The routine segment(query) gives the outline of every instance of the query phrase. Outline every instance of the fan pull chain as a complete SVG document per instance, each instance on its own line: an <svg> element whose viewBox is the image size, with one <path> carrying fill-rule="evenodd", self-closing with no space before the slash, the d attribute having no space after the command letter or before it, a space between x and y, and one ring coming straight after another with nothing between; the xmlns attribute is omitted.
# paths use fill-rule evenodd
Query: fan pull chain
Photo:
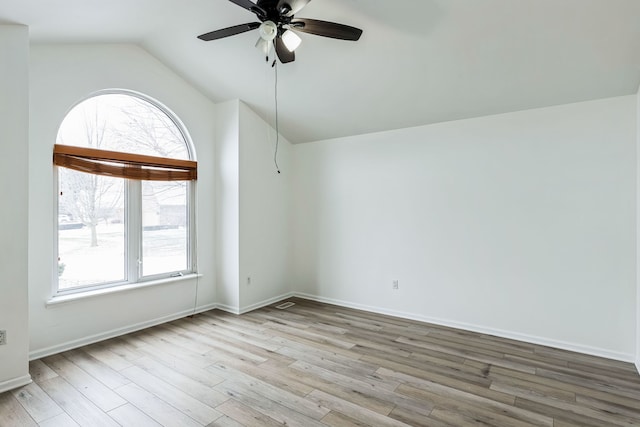
<svg viewBox="0 0 640 427"><path fill-rule="evenodd" d="M274 68L275 74L274 101L275 99L275 116L276 138L276 142L273 160L278 174L281 174L277 160L277 157L279 145L279 128L278 105L278 74L277 59L273 59L272 68Z"/></svg>

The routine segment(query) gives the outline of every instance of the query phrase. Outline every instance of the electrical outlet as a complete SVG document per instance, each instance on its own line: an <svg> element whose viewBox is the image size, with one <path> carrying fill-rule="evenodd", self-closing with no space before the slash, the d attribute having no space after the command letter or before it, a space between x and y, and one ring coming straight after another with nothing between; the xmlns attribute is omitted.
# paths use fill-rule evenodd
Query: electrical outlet
<svg viewBox="0 0 640 427"><path fill-rule="evenodd" d="M400 289L399 288L399 281L397 280L393 280L392 285L394 290Z"/></svg>
<svg viewBox="0 0 640 427"><path fill-rule="evenodd" d="M248 276L246 280L247 285L251 285L251 276Z"/></svg>
<svg viewBox="0 0 640 427"><path fill-rule="evenodd" d="M6 343L6 330L0 330L0 345L5 345Z"/></svg>

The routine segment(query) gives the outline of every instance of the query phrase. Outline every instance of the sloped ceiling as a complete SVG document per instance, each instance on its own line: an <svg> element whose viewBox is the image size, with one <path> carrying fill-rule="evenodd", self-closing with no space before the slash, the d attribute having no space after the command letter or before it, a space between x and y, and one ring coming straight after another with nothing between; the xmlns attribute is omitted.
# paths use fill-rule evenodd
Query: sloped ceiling
<svg viewBox="0 0 640 427"><path fill-rule="evenodd" d="M295 62L278 66L279 129L291 142L298 143L499 113L635 93L640 83L640 0L313 0L297 16L334 21L362 28L365 32L359 42L346 42L305 34ZM274 123L274 71L254 46L258 36L255 31L212 42L201 42L195 36L216 29L256 20L251 13L226 0L3 0L0 4L0 22L29 25L33 43L73 43L136 42L171 67L216 102L238 98L246 102L264 118Z"/></svg>

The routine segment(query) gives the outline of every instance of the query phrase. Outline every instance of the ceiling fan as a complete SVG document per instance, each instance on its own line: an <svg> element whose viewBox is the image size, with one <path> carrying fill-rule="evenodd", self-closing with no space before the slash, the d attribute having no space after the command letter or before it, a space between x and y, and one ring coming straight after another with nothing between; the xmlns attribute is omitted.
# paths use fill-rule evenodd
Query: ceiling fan
<svg viewBox="0 0 640 427"><path fill-rule="evenodd" d="M282 63L287 63L295 60L295 49L300 45L301 40L296 31L343 40L357 41L363 33L361 29L337 23L304 18L293 17L312 0L257 0L256 4L249 0L228 0L237 5L254 13L261 22L252 22L209 32L197 37L204 41L211 41L257 29L259 29L260 37L255 46L262 49L268 58L272 43L275 48L276 54Z"/></svg>

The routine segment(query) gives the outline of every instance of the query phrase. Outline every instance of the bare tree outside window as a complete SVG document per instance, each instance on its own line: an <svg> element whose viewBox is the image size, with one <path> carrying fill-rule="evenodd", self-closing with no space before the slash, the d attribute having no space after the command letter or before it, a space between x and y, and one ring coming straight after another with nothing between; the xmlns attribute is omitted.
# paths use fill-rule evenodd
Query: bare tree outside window
<svg viewBox="0 0 640 427"><path fill-rule="evenodd" d="M98 246L98 238L97 227L100 221L108 221L116 216L122 209L120 205L124 194L124 188L119 180L60 168L59 173L60 192L59 211L65 219L72 219L89 228L91 234L90 247ZM104 150L113 131L107 125L107 118L96 103L89 103L89 105L82 105L78 112L81 116L78 123L74 123L73 133L59 131L57 144L78 145ZM66 138L72 139L68 143Z"/></svg>
<svg viewBox="0 0 640 427"><path fill-rule="evenodd" d="M121 151L179 159L189 159L189 153L184 142L184 137L174 122L160 109L140 99L130 98L127 103L121 104L120 111L126 124L123 128L115 129L115 139Z"/></svg>

